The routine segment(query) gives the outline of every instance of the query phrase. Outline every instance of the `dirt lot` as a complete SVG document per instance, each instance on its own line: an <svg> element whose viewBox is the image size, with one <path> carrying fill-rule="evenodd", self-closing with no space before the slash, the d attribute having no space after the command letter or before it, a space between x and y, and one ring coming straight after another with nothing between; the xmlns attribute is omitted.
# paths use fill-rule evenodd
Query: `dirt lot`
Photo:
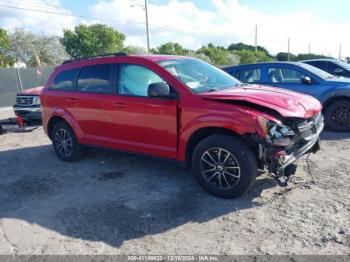
<svg viewBox="0 0 350 262"><path fill-rule="evenodd" d="M220 199L209 195L198 186L188 171L174 163L125 154L99 151L91 151L80 162L72 164L62 162L56 158L48 139L41 128L29 133L14 133L0 136L0 254L276 254L350 254L350 134L337 134L325 132L322 136L322 150L316 155L311 155L308 162L316 184L311 184L305 157L299 161L299 167L291 191L287 192L279 187L267 174L260 177L252 191L240 198L233 200ZM285 193L273 200L274 195L281 192Z"/></svg>

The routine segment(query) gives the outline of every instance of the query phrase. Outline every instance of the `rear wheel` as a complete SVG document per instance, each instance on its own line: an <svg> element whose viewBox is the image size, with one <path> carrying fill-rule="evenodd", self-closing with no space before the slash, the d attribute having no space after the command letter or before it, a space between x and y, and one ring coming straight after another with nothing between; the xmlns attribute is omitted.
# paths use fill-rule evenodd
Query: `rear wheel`
<svg viewBox="0 0 350 262"><path fill-rule="evenodd" d="M70 162L74 162L80 159L81 155L81 148L77 141L76 137L72 130L68 124L62 121L56 124L53 128L51 137L52 139L54 149L57 155L61 160Z"/></svg>
<svg viewBox="0 0 350 262"><path fill-rule="evenodd" d="M350 100L342 99L343 100L338 100L332 103L326 108L325 113L325 123L328 128L334 131L350 131Z"/></svg>
<svg viewBox="0 0 350 262"><path fill-rule="evenodd" d="M210 193L216 196L227 198L232 198L237 197L245 193L254 184L257 174L257 162L252 152L240 139L227 135L212 135L199 143L195 148L192 159L192 166L196 177L200 184Z"/></svg>

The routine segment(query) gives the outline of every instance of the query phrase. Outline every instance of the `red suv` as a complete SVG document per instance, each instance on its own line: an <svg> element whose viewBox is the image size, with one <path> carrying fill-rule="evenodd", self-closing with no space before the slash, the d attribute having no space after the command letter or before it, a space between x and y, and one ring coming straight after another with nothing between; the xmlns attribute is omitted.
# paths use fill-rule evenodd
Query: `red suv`
<svg viewBox="0 0 350 262"><path fill-rule="evenodd" d="M121 150L177 160L192 168L200 184L208 191L217 196L229 198L237 197L245 192L254 184L258 168L264 168L280 177L284 177L286 168L297 159L308 152L317 152L319 136L323 128L323 120L320 103L312 97L290 91L263 86L243 84L228 74L209 64L194 58L175 56L129 56L125 54L117 54L107 56L86 58L66 62L56 68L46 85L41 96L44 129L53 143L55 151L59 158L65 161L75 161L79 159L83 145Z"/></svg>

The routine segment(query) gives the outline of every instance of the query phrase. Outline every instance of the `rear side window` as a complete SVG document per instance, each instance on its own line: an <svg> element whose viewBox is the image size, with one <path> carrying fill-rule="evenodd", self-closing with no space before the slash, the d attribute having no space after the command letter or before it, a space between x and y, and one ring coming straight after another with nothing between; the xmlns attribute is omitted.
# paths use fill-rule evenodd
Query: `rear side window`
<svg viewBox="0 0 350 262"><path fill-rule="evenodd" d="M111 74L112 68L112 64L102 64L98 65L83 67L79 76L78 81L77 90L83 92L101 93L104 94L112 93Z"/></svg>
<svg viewBox="0 0 350 262"><path fill-rule="evenodd" d="M327 62L323 61L310 61L306 63L313 66L314 66L322 70L327 71Z"/></svg>
<svg viewBox="0 0 350 262"><path fill-rule="evenodd" d="M261 78L261 70L257 68L255 69L251 69L241 70L234 75L237 78L241 81L247 83L251 83L260 82Z"/></svg>
<svg viewBox="0 0 350 262"><path fill-rule="evenodd" d="M70 91L75 90L75 81L78 74L80 70L80 68L74 68L76 69L67 70L60 73L55 77L50 86L49 89L54 90L59 90Z"/></svg>

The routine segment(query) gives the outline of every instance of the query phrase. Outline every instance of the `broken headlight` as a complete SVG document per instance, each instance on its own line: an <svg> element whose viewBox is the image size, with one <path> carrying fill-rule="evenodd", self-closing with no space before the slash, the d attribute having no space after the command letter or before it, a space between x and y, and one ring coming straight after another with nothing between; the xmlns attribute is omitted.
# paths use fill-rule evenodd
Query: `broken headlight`
<svg viewBox="0 0 350 262"><path fill-rule="evenodd" d="M287 147L293 145L293 138L295 134L293 130L289 127L279 122L272 121L264 118L258 117L259 124L267 141L268 142L274 145L279 146Z"/></svg>

